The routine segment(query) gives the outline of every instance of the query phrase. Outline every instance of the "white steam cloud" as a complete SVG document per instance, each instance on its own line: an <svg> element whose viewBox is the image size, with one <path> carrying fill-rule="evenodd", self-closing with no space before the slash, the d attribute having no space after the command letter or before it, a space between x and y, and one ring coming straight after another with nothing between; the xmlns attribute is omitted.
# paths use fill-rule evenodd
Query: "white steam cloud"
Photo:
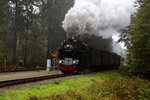
<svg viewBox="0 0 150 100"><path fill-rule="evenodd" d="M113 42L113 52L117 53L119 55L124 56L125 54L124 53L124 49L120 47L122 46L118 43L114 41Z"/></svg>
<svg viewBox="0 0 150 100"><path fill-rule="evenodd" d="M63 24L62 26L67 33L69 38L77 35L81 35L87 33L92 35L100 36L104 38L107 38L112 37L112 34L115 33L121 29L122 29L129 25L131 20L131 15L134 11L135 9L133 0L75 0L74 6L69 10L65 17L64 21L62 22Z"/></svg>

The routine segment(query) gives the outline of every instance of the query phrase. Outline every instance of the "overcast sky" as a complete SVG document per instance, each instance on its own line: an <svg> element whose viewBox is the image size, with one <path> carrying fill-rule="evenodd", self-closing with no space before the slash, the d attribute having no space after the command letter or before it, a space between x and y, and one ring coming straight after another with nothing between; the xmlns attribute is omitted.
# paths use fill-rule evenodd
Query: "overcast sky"
<svg viewBox="0 0 150 100"><path fill-rule="evenodd" d="M119 34L115 34L111 37L115 40L113 41L118 41L119 39ZM126 46L125 48L124 43L119 43L122 48L125 49L126 49Z"/></svg>

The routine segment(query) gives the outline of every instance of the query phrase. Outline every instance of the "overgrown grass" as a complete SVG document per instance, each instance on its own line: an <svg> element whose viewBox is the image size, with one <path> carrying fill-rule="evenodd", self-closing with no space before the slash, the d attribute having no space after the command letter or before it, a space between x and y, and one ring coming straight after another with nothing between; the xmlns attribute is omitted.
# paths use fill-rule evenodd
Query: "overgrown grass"
<svg viewBox="0 0 150 100"><path fill-rule="evenodd" d="M9 91L2 96L1 95L0 100L150 100L150 81L141 79L136 77L132 78L131 78L124 76L117 71L108 71L106 72L101 72L85 76L80 77L80 78L64 80L65 81L57 81L51 82L47 85L44 85L40 86L30 89L26 89L13 91Z"/></svg>

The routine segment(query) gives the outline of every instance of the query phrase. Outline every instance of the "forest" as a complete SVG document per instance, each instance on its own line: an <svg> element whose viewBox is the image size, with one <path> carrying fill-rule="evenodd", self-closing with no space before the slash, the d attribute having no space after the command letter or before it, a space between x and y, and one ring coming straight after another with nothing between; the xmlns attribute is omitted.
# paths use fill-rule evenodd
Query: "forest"
<svg viewBox="0 0 150 100"><path fill-rule="evenodd" d="M61 22L63 19L68 9L72 6L73 2L72 0L62 0L64 1L56 0L1 0L0 3L0 66L11 65L19 65L20 60L21 61L23 62L23 66L46 66L46 59L51 57L50 52L56 52L59 46L64 39L66 39L66 35L62 28L61 27Z"/></svg>

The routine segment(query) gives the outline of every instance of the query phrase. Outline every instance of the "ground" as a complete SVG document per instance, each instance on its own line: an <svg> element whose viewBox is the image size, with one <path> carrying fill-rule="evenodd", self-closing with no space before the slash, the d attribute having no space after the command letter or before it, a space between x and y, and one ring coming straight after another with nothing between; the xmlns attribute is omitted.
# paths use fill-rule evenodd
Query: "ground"
<svg viewBox="0 0 150 100"><path fill-rule="evenodd" d="M38 86L34 88L29 89L17 90L13 91L9 91L4 94L0 97L0 100L150 100L150 81L145 79L143 79L136 77L129 77L122 74L118 71L105 71L101 72L95 73L88 75L84 75L80 77L71 79L67 79L60 81L55 81L48 83L50 84Z"/></svg>

